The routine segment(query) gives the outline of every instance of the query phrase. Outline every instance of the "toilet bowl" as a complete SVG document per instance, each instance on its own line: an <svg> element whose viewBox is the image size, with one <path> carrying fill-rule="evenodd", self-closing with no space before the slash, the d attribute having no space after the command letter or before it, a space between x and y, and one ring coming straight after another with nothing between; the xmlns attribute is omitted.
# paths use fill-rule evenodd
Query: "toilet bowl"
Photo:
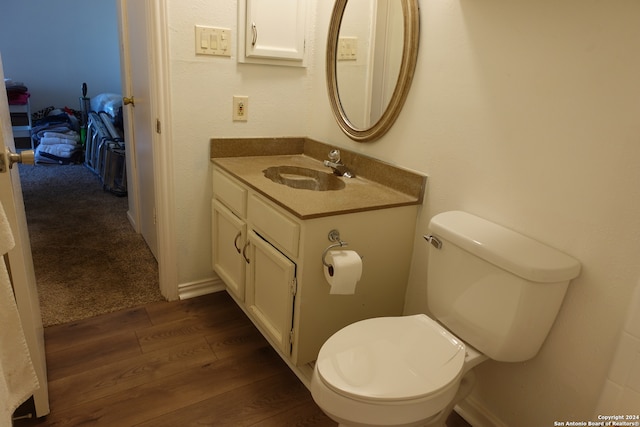
<svg viewBox="0 0 640 427"><path fill-rule="evenodd" d="M344 327L328 339L320 349L312 376L310 389L317 404L327 415L344 426L442 426L454 406L467 396L473 387L475 366L488 358L500 362L520 362L534 358L545 340L559 310L570 280L579 274L581 264L573 258L526 236L465 212L452 211L439 214L431 219L428 230L433 234L425 237L430 244L429 251L427 286L428 307L433 319L423 314L398 317L383 317L363 320Z"/></svg>
<svg viewBox="0 0 640 427"><path fill-rule="evenodd" d="M311 391L314 399L327 415L344 426L368 426L383 425L406 426L425 426L453 401L468 361L465 344L425 314L411 316L374 318L357 322L344 328L328 339L319 352L311 382ZM483 357L475 352L476 358Z"/></svg>

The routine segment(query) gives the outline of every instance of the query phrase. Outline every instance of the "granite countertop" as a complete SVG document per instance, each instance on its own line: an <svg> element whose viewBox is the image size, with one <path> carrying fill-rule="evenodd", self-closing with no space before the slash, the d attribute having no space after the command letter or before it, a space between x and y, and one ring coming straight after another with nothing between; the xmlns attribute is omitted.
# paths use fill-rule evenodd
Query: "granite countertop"
<svg viewBox="0 0 640 427"><path fill-rule="evenodd" d="M315 152L328 153L330 147L314 141L307 141L301 145L302 149L279 149L275 151L265 150L263 144L260 152L268 155L258 155L252 150L241 150L242 145L235 140L233 145L241 148L237 151L226 151L221 155L220 146L230 147L225 144L228 140L212 140L212 162L254 190L301 219L307 219L386 208L421 204L426 177L369 159L350 157L356 155L347 152L343 157L346 165L360 166L360 171L354 167L356 178L337 177L345 183L345 187L339 190L317 191L291 188L286 185L274 182L264 176L263 171L271 166L297 166L330 173L331 169L323 165L322 161L316 158ZM391 186L380 183L386 175L390 178ZM214 148L216 142L222 143Z"/></svg>

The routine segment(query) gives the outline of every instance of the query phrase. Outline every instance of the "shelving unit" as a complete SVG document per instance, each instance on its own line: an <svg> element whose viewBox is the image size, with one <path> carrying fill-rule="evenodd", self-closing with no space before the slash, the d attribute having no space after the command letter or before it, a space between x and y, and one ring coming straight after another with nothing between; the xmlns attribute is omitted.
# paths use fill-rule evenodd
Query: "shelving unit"
<svg viewBox="0 0 640 427"><path fill-rule="evenodd" d="M30 140L31 149L35 149L33 139L31 135L32 127L32 123L31 110L29 101L28 99L26 104L9 104L9 110L12 117L12 127L14 139L17 138L29 138ZM13 125L14 120L20 122L17 125ZM21 115L25 115L25 118L19 117Z"/></svg>

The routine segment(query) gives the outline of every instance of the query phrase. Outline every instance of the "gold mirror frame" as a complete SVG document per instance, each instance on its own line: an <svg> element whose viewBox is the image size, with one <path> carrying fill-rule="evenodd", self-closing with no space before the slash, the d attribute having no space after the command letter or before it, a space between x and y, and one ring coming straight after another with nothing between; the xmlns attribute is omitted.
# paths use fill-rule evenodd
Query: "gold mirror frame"
<svg viewBox="0 0 640 427"><path fill-rule="evenodd" d="M336 57L340 27L344 11L349 0L336 0L330 21L327 44L326 61L326 76L330 103L333 114L342 130L352 139L358 142L367 142L376 140L385 134L391 127L397 118L407 97L414 75L418 52L420 24L418 0L401 0L404 21L404 46L399 74L396 86L386 109L378 121L369 128L361 129L355 127L348 118L340 102L336 73L337 62Z"/></svg>

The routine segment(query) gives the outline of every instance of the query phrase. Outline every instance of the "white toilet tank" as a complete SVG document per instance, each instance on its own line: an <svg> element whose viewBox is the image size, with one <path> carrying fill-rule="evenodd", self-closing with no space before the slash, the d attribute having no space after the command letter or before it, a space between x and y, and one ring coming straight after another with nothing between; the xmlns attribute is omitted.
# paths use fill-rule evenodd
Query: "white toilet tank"
<svg viewBox="0 0 640 427"><path fill-rule="evenodd" d="M450 211L433 216L429 226L430 234L438 240L432 239L429 255L427 290L428 294L428 306L432 315L460 338L494 360L508 362L524 361L534 357L542 345L557 315L570 280L580 273L580 265L577 260L552 248L518 233L483 219L461 211ZM441 247L436 249L437 241L441 242Z"/></svg>

